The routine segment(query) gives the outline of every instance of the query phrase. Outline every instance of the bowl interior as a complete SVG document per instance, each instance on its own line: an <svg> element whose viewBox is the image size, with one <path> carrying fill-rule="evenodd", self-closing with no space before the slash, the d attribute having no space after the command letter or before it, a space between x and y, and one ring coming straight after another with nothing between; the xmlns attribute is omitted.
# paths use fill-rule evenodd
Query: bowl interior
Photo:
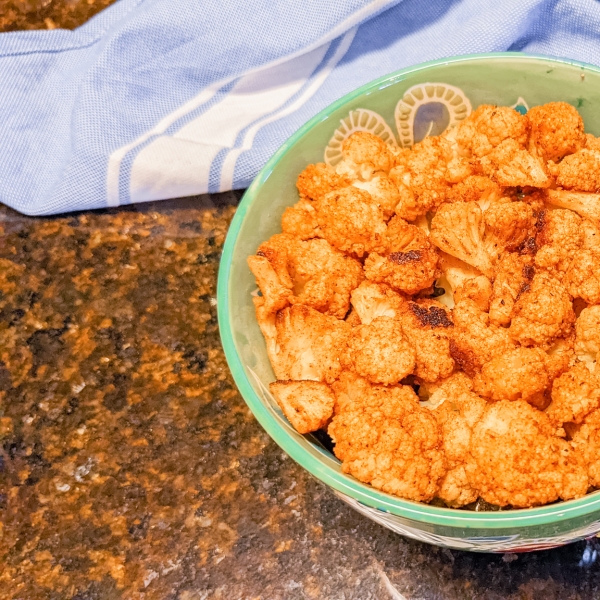
<svg viewBox="0 0 600 600"><path fill-rule="evenodd" d="M397 103L408 89L417 84L439 82L460 88L475 108L481 104L534 106L552 101L565 101L577 107L584 120L587 132L600 135L600 69L579 63L512 53L480 55L442 60L403 70L373 82L344 97L317 115L285 143L262 170L244 196L230 228L221 263L218 288L219 323L225 352L236 383L255 416L271 436L290 456L318 478L335 489L369 506L419 521L466 528L498 528L547 523L600 511L600 494L595 493L578 500L560 503L540 508L495 513L477 513L435 507L403 500L378 491L342 473L338 460L322 448L312 436L300 436L288 423L268 393L268 384L275 379L269 363L263 338L256 321L251 297L258 287L246 263L247 256L254 253L261 242L280 231L280 218L285 208L298 200L295 179L308 163L323 162L324 149L340 122L352 109L365 108L380 114L396 134L394 111Z"/></svg>

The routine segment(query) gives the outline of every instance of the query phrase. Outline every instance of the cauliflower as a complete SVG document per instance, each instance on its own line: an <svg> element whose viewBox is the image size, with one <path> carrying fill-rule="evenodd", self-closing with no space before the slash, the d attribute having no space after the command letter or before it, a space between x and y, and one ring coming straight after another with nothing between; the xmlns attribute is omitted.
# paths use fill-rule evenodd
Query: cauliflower
<svg viewBox="0 0 600 600"><path fill-rule="evenodd" d="M249 257L248 263L256 278L266 302L266 308L274 312L283 308L289 304L302 304L338 318L344 318L349 308L351 291L358 286L364 277L362 268L359 262L332 248L326 240L314 239L303 241L286 234L277 234L259 246L256 256Z"/></svg>
<svg viewBox="0 0 600 600"><path fill-rule="evenodd" d="M474 378L474 390L479 394L492 400L523 400L542 410L548 403L548 397L543 395L551 383L547 367L547 354L539 348L520 348L512 349L491 359Z"/></svg>
<svg viewBox="0 0 600 600"><path fill-rule="evenodd" d="M382 386L370 386L360 398L360 402L342 401L327 430L335 443L334 453L342 462L342 471L385 492L416 501L429 501L436 495L438 483L445 473L440 431L436 420L429 410L420 407L416 396L409 386L386 387Z"/></svg>
<svg viewBox="0 0 600 600"><path fill-rule="evenodd" d="M507 253L502 256L497 264L490 302L489 314L490 322L495 325L510 325L514 304L522 292L529 289L535 272L533 265L533 260L531 256L512 253Z"/></svg>
<svg viewBox="0 0 600 600"><path fill-rule="evenodd" d="M539 106L533 107L527 112L526 117L531 125L528 147L532 154L538 156L545 162L549 160L558 162L567 155L572 154L584 147L586 143L583 120L575 108L564 102L552 102Z"/></svg>
<svg viewBox="0 0 600 600"><path fill-rule="evenodd" d="M579 454L564 440L553 435L554 427L547 416L522 400L510 401L504 400L488 405L482 418L474 427L471 439L470 454L466 469L469 482L485 501L496 505L523 508L547 504L560 498L565 500L582 496L588 491L588 478Z"/></svg>
<svg viewBox="0 0 600 600"><path fill-rule="evenodd" d="M351 327L345 322L323 314L307 306L301 305L293 305L278 312L275 319L276 335L275 361L271 360L277 380L311 380L332 383L342 371L341 358L347 351L347 340Z"/></svg>
<svg viewBox="0 0 600 600"><path fill-rule="evenodd" d="M282 232L288 234L292 235L302 240L306 240L317 237L323 237L318 224L316 212L312 202L302 199L295 204L285 209L281 219Z"/></svg>
<svg viewBox="0 0 600 600"><path fill-rule="evenodd" d="M481 274L478 270L464 262L444 252L440 251L439 265L442 275L435 285L445 290L444 294L436 299L452 309L459 298L468 298L474 301L484 310L488 309L491 287L491 283L489 279Z"/></svg>
<svg viewBox="0 0 600 600"><path fill-rule="evenodd" d="M285 416L299 433L304 434L320 429L325 428L333 413L335 397L330 387L325 383L314 381L277 381L270 384L270 390Z"/></svg>
<svg viewBox="0 0 600 600"><path fill-rule="evenodd" d="M589 304L595 304L600 302L600 250L587 249L579 252L566 273L564 280L564 284L569 293L575 298L580 298Z"/></svg>
<svg viewBox="0 0 600 600"><path fill-rule="evenodd" d="M581 361L585 362L593 372L600 348L600 306L594 305L583 309L580 314L575 326L575 356Z"/></svg>
<svg viewBox="0 0 600 600"><path fill-rule="evenodd" d="M600 226L600 194L596 193L591 193L568 191L557 189L547 190L546 201L550 204L562 208L568 209L591 221L595 226Z"/></svg>
<svg viewBox="0 0 600 600"><path fill-rule="evenodd" d="M582 219L583 247L583 248L587 249L591 249L600 251L600 230L597 225L596 225L587 219Z"/></svg>
<svg viewBox="0 0 600 600"><path fill-rule="evenodd" d="M443 204L432 219L430 239L433 244L445 252L463 261L479 270L488 277L493 273L491 259L483 243L484 227L482 212L478 204L474 202L464 202L462 203Z"/></svg>
<svg viewBox="0 0 600 600"><path fill-rule="evenodd" d="M369 324L378 317L399 318L404 302L402 297L388 286L384 284L377 284L367 280L361 283L351 294L351 301L353 308L356 312L362 324Z"/></svg>
<svg viewBox="0 0 600 600"><path fill-rule="evenodd" d="M386 230L383 212L368 192L354 187L349 187L326 194L315 202L315 207L317 211L317 221L320 227L324 238L333 246L341 251L353 253L361 257L367 252L371 252L381 249L381 238Z"/></svg>
<svg viewBox="0 0 600 600"><path fill-rule="evenodd" d="M374 252L367 257L364 266L365 274L368 279L378 283L385 283L397 290L409 294L414 294L424 289L431 287L439 273L437 268L438 258L436 251L430 243L427 235L418 227L407 223L399 217L394 217L389 223L383 238L386 250L385 254Z"/></svg>
<svg viewBox="0 0 600 600"><path fill-rule="evenodd" d="M343 158L336 167L336 171L340 176L353 180L369 181L377 174L388 173L394 164L394 157L388 145L379 137L369 132L357 131L351 135L342 144L342 154Z"/></svg>
<svg viewBox="0 0 600 600"><path fill-rule="evenodd" d="M428 137L416 144L408 151L401 152L396 161L396 166L390 171L389 176L399 188L401 199L396 208L396 212L400 217L409 221L415 220L418 216L435 209L445 200L449 187L447 179L447 165L452 158L452 151L449 142L441 137Z"/></svg>
<svg viewBox="0 0 600 600"><path fill-rule="evenodd" d="M582 425L577 429L573 436L572 444L575 449L580 452L587 467L590 485L596 487L600 487L600 410L596 410L585 418Z"/></svg>
<svg viewBox="0 0 600 600"><path fill-rule="evenodd" d="M500 107L488 105L481 105L465 119L462 123L457 126L455 135L456 141L464 154L471 155L480 158L487 155L504 142L508 140L514 141L518 147L524 148L528 138L529 128L529 120L513 109L508 107Z"/></svg>
<svg viewBox="0 0 600 600"><path fill-rule="evenodd" d="M556 338L546 350L547 358L546 364L549 375L552 381L558 377L568 369L569 365L574 358L574 349L575 335L571 334L564 338Z"/></svg>
<svg viewBox="0 0 600 600"><path fill-rule="evenodd" d="M380 175L368 181L364 181L358 180L353 182L352 185L369 193L373 199L381 209L385 219L391 218L395 213L396 207L401 200L401 196L397 186L390 178L384 175Z"/></svg>
<svg viewBox="0 0 600 600"><path fill-rule="evenodd" d="M277 314L265 308L265 297L255 296L252 299L254 303L257 322L265 340L267 354L274 373L279 378L285 371L284 365L281 362L281 357L277 340L276 315Z"/></svg>
<svg viewBox="0 0 600 600"><path fill-rule="evenodd" d="M483 211L491 203L501 198L502 192L500 186L489 178L478 175L470 175L460 182L452 186L446 194L446 202L478 202Z"/></svg>
<svg viewBox="0 0 600 600"><path fill-rule="evenodd" d="M421 380L427 382L433 382L449 376L454 368L454 361L450 354L450 336L453 326L450 311L442 304L433 300L422 299L415 302L411 301L404 304L400 317L403 332L407 340L414 345L416 353L416 367L414 373Z"/></svg>
<svg viewBox="0 0 600 600"><path fill-rule="evenodd" d="M455 507L460 507L475 501L480 493L470 485L467 477L465 467L468 458L472 429L481 418L487 406L487 402L472 392L472 383L463 373L455 373L440 384L430 398L438 403L433 412L438 421L442 435L442 441L447 471L441 482L437 496L450 506Z"/></svg>
<svg viewBox="0 0 600 600"><path fill-rule="evenodd" d="M458 301L453 311L454 329L451 334L450 345L450 354L459 367L468 375L472 377L481 370L483 366L497 356L505 354L512 350L515 346L506 329L490 324L488 314L480 309L474 301L467 298Z"/></svg>
<svg viewBox="0 0 600 600"><path fill-rule="evenodd" d="M512 202L506 199L502 201L493 202L484 213L485 233L483 240L487 251L494 262L507 252L514 252L530 237L536 233L534 227L536 222L532 207L524 202Z"/></svg>
<svg viewBox="0 0 600 600"><path fill-rule="evenodd" d="M350 368L373 383L393 384L398 382L412 372L415 366L415 349L406 339L397 320L387 317L378 317L369 323L355 327L349 335L348 348L348 361Z"/></svg>
<svg viewBox="0 0 600 600"><path fill-rule="evenodd" d="M600 148L594 147L587 147L567 156L559 164L548 163L548 169L552 175L556 178L556 184L566 190L573 190L581 192L590 192L595 193L600 192Z"/></svg>
<svg viewBox="0 0 600 600"><path fill-rule="evenodd" d="M484 174L501 186L529 186L541 188L545 188L552 184L539 161L513 139L507 139L497 146L488 154L479 159L479 163Z"/></svg>
<svg viewBox="0 0 600 600"><path fill-rule="evenodd" d="M588 414L600 407L600 383L584 362L578 362L554 381L551 395L552 401L546 412L549 418L560 427L565 423L573 423L580 424Z"/></svg>
<svg viewBox="0 0 600 600"><path fill-rule="evenodd" d="M561 278L575 258L584 240L582 225L582 219L575 213L569 210L561 209L544 212L542 219L538 224L539 231L536 240L538 251L535 257L535 265L541 269L545 269Z"/></svg>
<svg viewBox="0 0 600 600"><path fill-rule="evenodd" d="M514 340L525 346L548 346L555 338L566 337L571 333L575 318L570 297L566 290L558 280L546 273L536 273L529 286L525 286L514 306L511 324L508 331Z"/></svg>
<svg viewBox="0 0 600 600"><path fill-rule="evenodd" d="M301 199L310 201L315 200L326 194L350 185L350 181L345 177L336 173L334 168L324 163L319 163L315 164L309 164L299 175L296 183Z"/></svg>

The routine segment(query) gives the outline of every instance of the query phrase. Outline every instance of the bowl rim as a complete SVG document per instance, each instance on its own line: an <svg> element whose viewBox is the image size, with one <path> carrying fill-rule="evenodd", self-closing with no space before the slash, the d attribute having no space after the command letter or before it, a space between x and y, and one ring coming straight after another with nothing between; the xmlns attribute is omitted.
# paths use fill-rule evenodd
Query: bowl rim
<svg viewBox="0 0 600 600"><path fill-rule="evenodd" d="M440 65L491 59L500 61L508 59L526 62L539 61L568 65L600 73L600 67L576 60L516 52L488 53L460 55L417 64L380 77L348 93L319 112L287 139L266 163L243 195L227 233L219 268L217 287L217 309L219 329L225 356L235 382L242 396L256 418L272 439L296 462L323 483L367 506L421 523L458 528L496 530L499 534L505 529L545 525L587 515L600 510L600 490L578 499L559 502L541 507L492 512L478 512L433 506L399 498L378 490L328 466L305 448L285 430L255 392L247 375L236 349L230 321L229 304L230 273L233 254L244 218L259 190L281 158L315 125L348 102L365 93L395 83L406 75Z"/></svg>

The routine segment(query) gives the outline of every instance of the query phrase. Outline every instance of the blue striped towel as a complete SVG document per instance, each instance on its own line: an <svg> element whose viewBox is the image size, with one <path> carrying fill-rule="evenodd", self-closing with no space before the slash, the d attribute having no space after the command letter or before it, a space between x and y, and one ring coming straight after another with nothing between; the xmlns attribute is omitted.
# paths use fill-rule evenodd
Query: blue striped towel
<svg viewBox="0 0 600 600"><path fill-rule="evenodd" d="M24 213L37 215L104 207L246 187L276 148L310 117L337 98L372 79L412 64L456 54L513 50L569 57L600 65L600 2L593 0L247 0L120 0L78 29L0 33L0 201Z"/></svg>

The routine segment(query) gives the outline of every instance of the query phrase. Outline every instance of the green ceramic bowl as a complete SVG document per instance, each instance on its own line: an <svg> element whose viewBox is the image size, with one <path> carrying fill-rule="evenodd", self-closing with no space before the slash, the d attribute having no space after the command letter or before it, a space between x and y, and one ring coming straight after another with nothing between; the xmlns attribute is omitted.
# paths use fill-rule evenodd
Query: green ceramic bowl
<svg viewBox="0 0 600 600"><path fill-rule="evenodd" d="M230 228L221 261L218 285L218 312L221 335L226 357L237 385L256 418L281 448L310 473L328 486L341 498L366 516L403 535L441 546L487 552L523 551L553 547L596 534L600 529L600 491L582 498L538 508L498 512L479 512L442 508L400 499L377 490L341 472L339 461L312 437L299 435L289 424L269 394L268 384L275 379L269 363L263 338L257 324L251 299L256 283L246 264L247 256L254 253L261 242L280 231L280 218L285 208L297 201L296 178L307 164L323 161L324 149L343 119L358 108L373 111L382 117L400 143L416 141L427 133L439 133L454 118L461 118L462 105L494 104L512 106L524 113L530 106L561 100L576 106L583 117L588 132L600 135L600 69L587 64L517 53L503 53L456 57L407 68L372 82L345 96L318 114L290 138L267 163L244 195Z"/></svg>

